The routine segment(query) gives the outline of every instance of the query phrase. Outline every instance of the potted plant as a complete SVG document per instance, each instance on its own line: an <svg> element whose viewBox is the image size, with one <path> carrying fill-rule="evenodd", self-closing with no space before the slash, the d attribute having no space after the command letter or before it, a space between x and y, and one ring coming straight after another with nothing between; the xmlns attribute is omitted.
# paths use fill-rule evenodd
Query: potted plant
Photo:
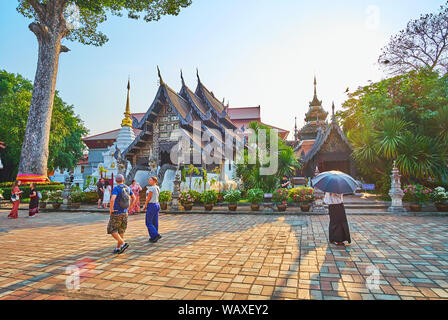
<svg viewBox="0 0 448 320"><path fill-rule="evenodd" d="M48 192L48 198L49 202L51 202L54 209L59 209L63 201L62 194L62 190L53 190L55 191Z"/></svg>
<svg viewBox="0 0 448 320"><path fill-rule="evenodd" d="M436 207L439 212L448 212L448 192L446 192L445 188L441 187L436 187L431 194L432 201L434 202Z"/></svg>
<svg viewBox="0 0 448 320"><path fill-rule="evenodd" d="M200 204L201 202L201 193L197 191L189 189L188 193L193 199L193 204Z"/></svg>
<svg viewBox="0 0 448 320"><path fill-rule="evenodd" d="M46 190L45 190L41 191L41 193L42 197L39 202L39 206L41 209L45 209L47 205L48 197L48 193L50 192Z"/></svg>
<svg viewBox="0 0 448 320"><path fill-rule="evenodd" d="M71 208L78 209L83 201L83 195L82 191L75 191L70 194L71 202L70 204Z"/></svg>
<svg viewBox="0 0 448 320"><path fill-rule="evenodd" d="M241 196L241 191L237 190L229 190L224 196L224 200L228 203L228 207L230 211L236 211L238 203L239 200L240 202Z"/></svg>
<svg viewBox="0 0 448 320"><path fill-rule="evenodd" d="M283 212L286 211L287 205L287 200L289 195L289 191L287 189L281 188L274 192L272 196L272 200L277 206L277 208L279 212Z"/></svg>
<svg viewBox="0 0 448 320"><path fill-rule="evenodd" d="M194 202L194 198L191 196L189 192L181 192L179 199L181 203L181 204L184 208L185 211L191 211L193 207Z"/></svg>
<svg viewBox="0 0 448 320"><path fill-rule="evenodd" d="M314 190L313 188L305 187L298 187L300 188L295 188L290 191L289 195L290 199L296 203L299 203L302 212L309 212L311 207L311 204L314 200Z"/></svg>
<svg viewBox="0 0 448 320"><path fill-rule="evenodd" d="M414 185L407 185L404 189L404 195L403 200L406 201L411 202L410 205L410 211L415 212L420 212L423 204L429 200L432 190L428 188L418 184Z"/></svg>
<svg viewBox="0 0 448 320"><path fill-rule="evenodd" d="M251 203L251 210L254 211L258 211L260 207L260 203L262 202L264 198L264 194L263 190L258 188L256 188L248 190L247 194L249 202Z"/></svg>
<svg viewBox="0 0 448 320"><path fill-rule="evenodd" d="M216 204L218 200L218 196L216 192L213 190L208 190L204 192L203 192L201 196L201 200L204 205L206 211L211 211L213 208L214 204Z"/></svg>
<svg viewBox="0 0 448 320"><path fill-rule="evenodd" d="M167 210L168 204L168 202L172 201L172 192L170 191L161 191L159 197L160 206L161 210Z"/></svg>

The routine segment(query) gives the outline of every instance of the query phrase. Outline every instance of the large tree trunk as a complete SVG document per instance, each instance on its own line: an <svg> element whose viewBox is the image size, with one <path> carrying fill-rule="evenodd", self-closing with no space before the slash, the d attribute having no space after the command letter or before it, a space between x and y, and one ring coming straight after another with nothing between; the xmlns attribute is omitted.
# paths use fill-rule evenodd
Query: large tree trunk
<svg viewBox="0 0 448 320"><path fill-rule="evenodd" d="M56 36L45 39L39 39L39 52L37 68L26 130L22 148L19 170L19 174L30 174L43 176L47 176L47 164L49 153L48 147L51 122L59 58L61 43L61 37Z"/></svg>
<svg viewBox="0 0 448 320"><path fill-rule="evenodd" d="M67 0L51 0L45 5L40 4L36 1L29 0L40 20L30 24L29 28L37 36L39 47L38 61L29 113L26 130L22 147L19 169L19 175L33 175L47 177L47 165L49 154L48 148L52 114L58 68L59 57L60 53L68 51L67 47L61 46L61 40L65 37L67 30L66 24L63 15L63 11Z"/></svg>

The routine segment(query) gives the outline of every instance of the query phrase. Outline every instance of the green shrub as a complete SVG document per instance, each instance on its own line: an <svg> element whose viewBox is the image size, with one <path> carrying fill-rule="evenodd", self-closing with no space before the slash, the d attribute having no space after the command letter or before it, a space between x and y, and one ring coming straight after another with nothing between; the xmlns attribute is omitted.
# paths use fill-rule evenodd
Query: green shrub
<svg viewBox="0 0 448 320"><path fill-rule="evenodd" d="M171 191L161 191L159 197L159 202L162 203L167 203L171 201L172 199L172 195Z"/></svg>
<svg viewBox="0 0 448 320"><path fill-rule="evenodd" d="M224 196L224 200L229 203L233 204L238 203L238 202L241 198L241 191L237 190L230 190L229 192L228 190Z"/></svg>
<svg viewBox="0 0 448 320"><path fill-rule="evenodd" d="M86 203L89 204L97 203L99 198L97 192L83 192L82 195L82 203Z"/></svg>
<svg viewBox="0 0 448 320"><path fill-rule="evenodd" d="M218 196L216 192L213 190L208 190L204 192L203 192L201 196L201 199L202 203L207 204L216 204L218 200Z"/></svg>
<svg viewBox="0 0 448 320"><path fill-rule="evenodd" d="M247 193L248 201L253 204L257 204L262 202L264 198L264 192L263 190L258 188L253 188L255 189L249 189Z"/></svg>
<svg viewBox="0 0 448 320"><path fill-rule="evenodd" d="M37 191L44 192L59 190L63 190L64 189L64 185L60 184L55 184L41 185L37 184L36 187ZM21 194L21 198L29 198L31 190L29 186L23 185L22 187L22 185L18 187L20 188L19 189L24 192ZM3 191L3 195L5 199L10 199L11 195L12 187L3 187L1 188Z"/></svg>
<svg viewBox="0 0 448 320"><path fill-rule="evenodd" d="M71 196L71 201L75 203L80 203L84 202L84 195L82 191L77 190L72 192L71 191L70 198Z"/></svg>

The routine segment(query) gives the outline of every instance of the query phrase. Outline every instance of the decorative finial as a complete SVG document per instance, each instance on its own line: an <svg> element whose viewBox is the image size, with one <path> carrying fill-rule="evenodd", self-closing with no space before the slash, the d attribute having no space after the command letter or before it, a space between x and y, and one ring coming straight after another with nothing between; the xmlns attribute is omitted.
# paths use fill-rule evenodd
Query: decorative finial
<svg viewBox="0 0 448 320"><path fill-rule="evenodd" d="M158 65L157 67L158 75L160 83L160 85L163 85L164 83L164 81L163 81L159 67Z"/></svg>
<svg viewBox="0 0 448 320"><path fill-rule="evenodd" d="M122 121L121 127L132 127L132 123L130 109L130 101L129 103L130 95L130 76L128 80L127 91L127 96L126 107L125 114L124 112L125 117Z"/></svg>
<svg viewBox="0 0 448 320"><path fill-rule="evenodd" d="M180 70L181 74L182 85L185 86L185 81L184 81L182 69Z"/></svg>
<svg viewBox="0 0 448 320"><path fill-rule="evenodd" d="M332 107L332 116L334 119L335 115L335 107L334 102L333 100Z"/></svg>
<svg viewBox="0 0 448 320"><path fill-rule="evenodd" d="M315 75L314 78L314 96L317 100L317 80Z"/></svg>
<svg viewBox="0 0 448 320"><path fill-rule="evenodd" d="M200 77L199 74L198 68L196 68L197 70L197 78L199 83L201 83Z"/></svg>

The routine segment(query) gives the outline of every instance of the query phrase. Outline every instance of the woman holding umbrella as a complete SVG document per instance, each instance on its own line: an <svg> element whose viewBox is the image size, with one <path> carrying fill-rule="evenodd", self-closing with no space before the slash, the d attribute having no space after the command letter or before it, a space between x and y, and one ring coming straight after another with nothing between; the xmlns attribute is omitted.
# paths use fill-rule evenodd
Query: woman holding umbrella
<svg viewBox="0 0 448 320"><path fill-rule="evenodd" d="M337 171L329 171L318 175L313 180L313 186L325 192L324 202L328 204L329 208L330 223L329 226L329 241L334 244L339 245L345 245L344 240L351 244L351 238L344 205L343 202L343 194L353 193L357 187L357 182L350 176L344 173Z"/></svg>

